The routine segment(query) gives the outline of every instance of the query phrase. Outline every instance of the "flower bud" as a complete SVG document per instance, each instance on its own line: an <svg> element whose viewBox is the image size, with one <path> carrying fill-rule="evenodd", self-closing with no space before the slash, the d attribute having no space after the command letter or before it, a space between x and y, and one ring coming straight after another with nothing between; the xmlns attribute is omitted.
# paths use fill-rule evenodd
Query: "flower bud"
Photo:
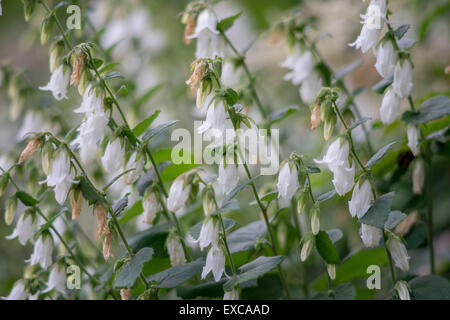
<svg viewBox="0 0 450 320"><path fill-rule="evenodd" d="M2 196L8 185L9 179L9 177L7 173L5 173L0 176L0 197Z"/></svg>
<svg viewBox="0 0 450 320"><path fill-rule="evenodd" d="M131 295L131 290L128 288L122 288L120 291L121 300L129 300Z"/></svg>
<svg viewBox="0 0 450 320"><path fill-rule="evenodd" d="M418 195L422 194L422 190L424 185L425 179L424 167L422 159L418 159L415 164L414 166L413 173L413 192Z"/></svg>
<svg viewBox="0 0 450 320"><path fill-rule="evenodd" d="M107 214L106 210L102 204L97 204L95 208L95 213L97 225L97 236L100 237L104 234L106 234L110 233L109 226L108 228L107 221Z"/></svg>
<svg viewBox="0 0 450 320"><path fill-rule="evenodd" d="M81 212L82 202L82 194L81 190L75 189L73 189L70 193L70 201L72 208L72 220L75 220L79 218Z"/></svg>
<svg viewBox="0 0 450 320"><path fill-rule="evenodd" d="M87 69L85 67L82 72L80 77L78 86L77 88L80 95L84 95L84 93L87 87L89 78L89 73Z"/></svg>
<svg viewBox="0 0 450 320"><path fill-rule="evenodd" d="M42 22L41 27L41 44L44 45L48 40L51 34L52 28L52 23L53 21L51 16L47 16Z"/></svg>
<svg viewBox="0 0 450 320"><path fill-rule="evenodd" d="M78 86L79 84L82 72L84 69L84 65L85 55L81 50L80 48L75 48L72 54L72 66L73 70L71 75L70 82L71 85Z"/></svg>
<svg viewBox="0 0 450 320"><path fill-rule="evenodd" d="M51 45L49 52L49 62L50 72L54 72L59 65L60 58L62 57L64 50L64 43L62 40L58 40Z"/></svg>
<svg viewBox="0 0 450 320"><path fill-rule="evenodd" d="M308 188L304 187L306 188L301 189L300 193L297 200L297 213L299 214L303 214L309 197L308 190L309 192Z"/></svg>
<svg viewBox="0 0 450 320"><path fill-rule="evenodd" d="M321 114L321 106L320 104L316 104L316 105L312 111L310 121L311 119L311 129L314 130L320 125L321 121L320 112Z"/></svg>
<svg viewBox="0 0 450 320"><path fill-rule="evenodd" d="M34 10L36 0L23 0L24 8L24 15L25 21L27 21L28 22Z"/></svg>
<svg viewBox="0 0 450 320"><path fill-rule="evenodd" d="M411 300L409 290L409 286L407 282L402 280L399 281L398 280L394 287L396 290L401 301L402 300Z"/></svg>
<svg viewBox="0 0 450 320"><path fill-rule="evenodd" d="M211 214L217 210L217 206L216 205L214 189L209 185L204 188L202 195L203 209L203 210L206 217L210 216Z"/></svg>
<svg viewBox="0 0 450 320"><path fill-rule="evenodd" d="M186 261L185 255L182 244L181 243L177 236L173 235L175 234L170 234L167 240L167 247L170 259L171 265L174 266L181 265L185 263Z"/></svg>
<svg viewBox="0 0 450 320"><path fill-rule="evenodd" d="M7 225L11 225L12 222L17 208L17 197L15 196L13 196L9 198L7 203L5 215L5 222Z"/></svg>
<svg viewBox="0 0 450 320"><path fill-rule="evenodd" d="M53 154L53 150L54 151L50 144L47 144L42 148L41 153L41 161L43 170L45 174L45 175L49 175L51 168Z"/></svg>
<svg viewBox="0 0 450 320"><path fill-rule="evenodd" d="M320 212L320 208L318 202L312 207L311 212L311 229L313 234L316 235L317 235L320 229L320 218L319 220Z"/></svg>
<svg viewBox="0 0 450 320"><path fill-rule="evenodd" d="M102 251L105 261L110 260L108 259L114 258L114 256L112 252L112 245L113 237L113 233L108 230L108 232L106 232L106 235L103 241L103 246Z"/></svg>
<svg viewBox="0 0 450 320"><path fill-rule="evenodd" d="M196 89L198 88L203 77L204 72L206 71L206 67L204 63L197 63L193 72L191 76L185 83L191 87L191 89Z"/></svg>
<svg viewBox="0 0 450 320"><path fill-rule="evenodd" d="M305 241L301 250L301 261L304 262L309 256L314 245L314 241L313 238L309 238L309 239Z"/></svg>
<svg viewBox="0 0 450 320"><path fill-rule="evenodd" d="M331 280L334 280L336 277L336 265L334 264L327 264L327 271L329 276Z"/></svg>
<svg viewBox="0 0 450 320"><path fill-rule="evenodd" d="M40 144L40 140L38 139L34 139L30 140L20 155L18 163L21 164L25 161L32 157L35 152L39 146Z"/></svg>
<svg viewBox="0 0 450 320"><path fill-rule="evenodd" d="M333 113L332 115L331 113L325 121L324 128L324 137L325 141L329 140L329 139L332 135L334 128L335 125L337 121L337 118L335 114Z"/></svg>

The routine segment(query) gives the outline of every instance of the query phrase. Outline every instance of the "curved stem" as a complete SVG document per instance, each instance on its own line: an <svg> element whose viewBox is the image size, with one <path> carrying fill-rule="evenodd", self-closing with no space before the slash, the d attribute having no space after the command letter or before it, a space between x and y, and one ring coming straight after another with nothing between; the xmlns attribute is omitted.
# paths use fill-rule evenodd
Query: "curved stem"
<svg viewBox="0 0 450 320"><path fill-rule="evenodd" d="M229 248L226 236L226 230L221 214L219 214L219 219L221 226L223 234L223 240L227 254L228 258L229 259L233 275L236 275L236 271L235 266L233 262L232 256Z"/></svg>

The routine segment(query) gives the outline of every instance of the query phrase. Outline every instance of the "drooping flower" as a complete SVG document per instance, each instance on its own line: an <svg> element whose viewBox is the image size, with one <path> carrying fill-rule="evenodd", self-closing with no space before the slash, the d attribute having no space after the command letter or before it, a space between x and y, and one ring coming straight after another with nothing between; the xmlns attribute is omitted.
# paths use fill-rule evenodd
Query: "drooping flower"
<svg viewBox="0 0 450 320"><path fill-rule="evenodd" d="M73 189L70 193L70 201L72 209L72 220L75 220L79 218L81 212L82 206L82 200L83 198L81 190Z"/></svg>
<svg viewBox="0 0 450 320"><path fill-rule="evenodd" d="M34 233L36 231L38 223L37 218L32 211L28 210L23 213L23 214L19 219L15 228L13 232L10 236L6 237L8 239L12 239L17 237L21 245L25 245L28 241L33 239Z"/></svg>
<svg viewBox="0 0 450 320"><path fill-rule="evenodd" d="M298 85L303 82L306 78L310 76L312 72L315 65L314 57L310 51L306 51L290 66L293 66L291 71L284 76L284 80L291 81L293 85ZM286 65L288 64L283 64Z"/></svg>
<svg viewBox="0 0 450 320"><path fill-rule="evenodd" d="M378 246L379 243L382 236L382 230L378 228L365 224L361 224L360 232L360 236L363 242L364 246L368 248L372 248Z"/></svg>
<svg viewBox="0 0 450 320"><path fill-rule="evenodd" d="M217 219L213 217L207 217L204 222L202 226L198 240L200 249L202 250L207 247L211 244L216 247L218 244L219 227Z"/></svg>
<svg viewBox="0 0 450 320"><path fill-rule="evenodd" d="M223 297L223 300L239 300L239 289L235 287L230 291L226 291Z"/></svg>
<svg viewBox="0 0 450 320"><path fill-rule="evenodd" d="M206 260L206 264L203 268L201 276L203 280L211 271L213 275L216 282L219 282L225 270L225 256L223 250L220 246L211 246L208 252Z"/></svg>
<svg viewBox="0 0 450 320"><path fill-rule="evenodd" d="M31 158L39 146L41 142L39 139L31 139L27 144L26 146L20 155L18 162L20 164Z"/></svg>
<svg viewBox="0 0 450 320"><path fill-rule="evenodd" d="M242 68L237 67L234 62L228 61L226 61L223 65L221 77L221 82L224 87L232 88L236 88L239 84L242 78L243 74Z"/></svg>
<svg viewBox="0 0 450 320"><path fill-rule="evenodd" d="M393 74L396 61L396 53L393 46L392 41L388 40L387 41L383 41L379 44L377 48L376 55L377 60L375 66L377 71L383 78L387 78Z"/></svg>
<svg viewBox="0 0 450 320"><path fill-rule="evenodd" d="M43 269L45 270L52 264L52 260L53 240L49 232L43 232L39 237L34 246L34 250L29 260L25 262L30 262L32 266L33 265L40 264Z"/></svg>
<svg viewBox="0 0 450 320"><path fill-rule="evenodd" d="M318 201L311 209L311 230L314 235L317 235L320 229L320 209Z"/></svg>
<svg viewBox="0 0 450 320"><path fill-rule="evenodd" d="M204 121L202 125L197 128L198 133L203 133L209 130L213 130L218 132L222 132L225 128L227 123L225 107L221 99L217 100L209 106L206 116L206 120Z"/></svg>
<svg viewBox="0 0 450 320"><path fill-rule="evenodd" d="M67 99L67 89L69 82L70 78L70 74L69 70L62 65L60 65L52 74L50 78L49 83L45 86L39 88L40 90L47 91L51 91L55 99L59 101L63 99Z"/></svg>
<svg viewBox="0 0 450 320"><path fill-rule="evenodd" d="M57 263L52 266L52 267L50 271L47 283L47 289L43 292L47 292L50 291L54 289L58 291L63 294L67 293L66 292L66 279L67 279L65 267Z"/></svg>
<svg viewBox="0 0 450 320"><path fill-rule="evenodd" d="M77 181L74 180L74 171L71 167L71 162L69 157L65 151L61 149L62 150L57 151L51 163L50 169L45 182L46 182L49 187L54 187L55 197L56 201L60 204L64 203L66 199L68 191L73 183Z"/></svg>
<svg viewBox="0 0 450 320"><path fill-rule="evenodd" d="M326 155L320 160L315 159L314 161L319 164L327 165L330 171L334 172L335 169L341 166L349 167L348 164L349 148L349 144L347 140L343 140L340 138L334 141L328 148Z"/></svg>
<svg viewBox="0 0 450 320"><path fill-rule="evenodd" d="M231 163L228 164L222 163L219 166L218 178L217 180L222 189L223 193L227 194L233 190L237 185L239 181L238 170L237 166L235 164Z"/></svg>
<svg viewBox="0 0 450 320"><path fill-rule="evenodd" d="M370 182L367 180L361 184L361 180L356 184L352 194L352 198L349 202L349 210L352 217L356 217L361 218L365 215L370 206L373 199L373 194L372 194Z"/></svg>
<svg viewBox="0 0 450 320"><path fill-rule="evenodd" d="M422 194L422 190L424 185L425 179L425 175L423 161L419 159L418 159L415 164L413 170L413 192L416 194Z"/></svg>
<svg viewBox="0 0 450 320"><path fill-rule="evenodd" d="M292 198L297 191L299 187L298 175L296 165L287 161L282 167L279 173L277 186L279 197L288 200L292 199Z"/></svg>
<svg viewBox="0 0 450 320"><path fill-rule="evenodd" d="M397 292L400 299L401 300L411 300L409 290L409 286L407 282L403 280L397 281L394 288L395 288Z"/></svg>
<svg viewBox="0 0 450 320"><path fill-rule="evenodd" d="M302 84L299 90L300 95L303 101L304 102L308 104L313 102L317 95L317 94L322 87L323 82L319 75L315 72L313 71L302 83Z"/></svg>
<svg viewBox="0 0 450 320"><path fill-rule="evenodd" d="M86 88L86 89L83 95L82 101L80 107L74 110L75 113L83 113L87 116L90 114L101 112L104 112L104 92L96 88L90 83Z"/></svg>
<svg viewBox="0 0 450 320"><path fill-rule="evenodd" d="M413 85L413 80L412 82L413 75L413 71L411 63L409 60L405 59L406 60L399 60L396 64L394 70L394 77L392 86L394 91L402 98L406 98L410 95Z"/></svg>
<svg viewBox="0 0 450 320"><path fill-rule="evenodd" d="M399 117L401 113L400 106L400 98L393 89L388 89L384 95L381 106L380 111L380 118L383 123L388 125L392 123Z"/></svg>
<svg viewBox="0 0 450 320"><path fill-rule="evenodd" d="M343 166L336 167L333 172L334 176L332 181L336 191L340 196L344 196L346 194L353 188L354 182L355 169L354 162L351 167Z"/></svg>
<svg viewBox="0 0 450 320"><path fill-rule="evenodd" d="M408 125L407 128L408 147L409 147L414 155L414 157L418 155L420 151L419 144L419 135L420 137L419 129L414 125Z"/></svg>
<svg viewBox="0 0 450 320"><path fill-rule="evenodd" d="M100 237L105 234L111 233L110 232L107 222L107 213L105 207L101 204L97 204L95 207L95 213L97 229L97 236Z"/></svg>
<svg viewBox="0 0 450 320"><path fill-rule="evenodd" d="M169 191L169 195L167 199L167 205L169 210L174 212L177 211L183 207L188 199L191 188L191 185L185 185L184 176L179 176L172 184Z"/></svg>
<svg viewBox="0 0 450 320"><path fill-rule="evenodd" d="M378 41L379 34L383 25L386 14L386 0L372 0L365 14L360 16L362 19L361 24L363 24L360 35L357 37L356 41L348 45L356 47L356 49L361 49L363 53L366 53L368 50L376 45Z"/></svg>
<svg viewBox="0 0 450 320"><path fill-rule="evenodd" d="M209 10L204 10L198 15L195 31L192 35L189 36L188 39L197 39L196 56L197 59L206 58L214 58L218 56L222 58L224 54L225 44L216 27L217 25L217 20L213 13Z"/></svg>
<svg viewBox="0 0 450 320"><path fill-rule="evenodd" d="M19 280L14 283L14 285L9 294L7 297L2 297L2 299L7 300L24 300L27 298L28 294L28 290L26 287L24 280Z"/></svg>
<svg viewBox="0 0 450 320"><path fill-rule="evenodd" d="M174 235L170 235L168 238L167 242L167 246L170 259L172 267L173 266L181 265L186 262L185 254L183 248L183 247L179 239Z"/></svg>
<svg viewBox="0 0 450 320"><path fill-rule="evenodd" d="M112 251L113 236L113 232L110 231L106 233L106 235L103 240L102 251L103 256L106 262L107 261L111 259L114 258L114 255Z"/></svg>
<svg viewBox="0 0 450 320"><path fill-rule="evenodd" d="M112 142L110 141L107 146L105 150L104 156L102 158L102 162L103 166L107 172L111 173L115 173L122 167L124 160L125 154L125 150L120 139L116 137Z"/></svg>
<svg viewBox="0 0 450 320"><path fill-rule="evenodd" d="M302 262L304 262L309 256L313 247L314 247L314 241L313 239L309 239L304 242L304 243L301 250L301 254L300 257Z"/></svg>
<svg viewBox="0 0 450 320"><path fill-rule="evenodd" d="M327 264L327 271L329 276L331 280L334 280L336 277L336 265L334 264Z"/></svg>
<svg viewBox="0 0 450 320"><path fill-rule="evenodd" d="M151 225L156 217L159 208L159 204L157 200L157 198L154 192L152 192L146 191L144 195L142 203L143 207L143 222L147 224Z"/></svg>
<svg viewBox="0 0 450 320"><path fill-rule="evenodd" d="M125 183L127 184L131 184L135 182L139 177L143 171L145 163L145 155L136 151L130 156L126 166L126 170L135 169L125 174L124 179Z"/></svg>
<svg viewBox="0 0 450 320"><path fill-rule="evenodd" d="M397 237L391 236L387 243L389 251L397 267L405 272L409 270L409 262L410 258L407 252L407 250L403 242L402 243Z"/></svg>

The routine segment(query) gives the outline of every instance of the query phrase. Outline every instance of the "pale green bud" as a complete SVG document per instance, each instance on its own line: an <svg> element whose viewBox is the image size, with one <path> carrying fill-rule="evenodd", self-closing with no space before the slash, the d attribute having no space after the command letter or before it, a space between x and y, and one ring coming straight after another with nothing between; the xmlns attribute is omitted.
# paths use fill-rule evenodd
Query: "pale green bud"
<svg viewBox="0 0 450 320"><path fill-rule="evenodd" d="M336 265L334 264L327 264L327 271L329 276L331 280L334 280L336 277Z"/></svg>
<svg viewBox="0 0 450 320"><path fill-rule="evenodd" d="M49 16L42 21L41 28L41 44L43 45L47 42L50 37L52 29L52 18L53 17Z"/></svg>
<svg viewBox="0 0 450 320"><path fill-rule="evenodd" d="M320 229L320 208L318 203L316 203L311 209L311 229L313 234L316 235L317 235Z"/></svg>
<svg viewBox="0 0 450 320"><path fill-rule="evenodd" d="M309 239L305 241L302 247L301 252L301 261L304 262L309 256L314 245L314 241L313 238L309 238Z"/></svg>
<svg viewBox="0 0 450 320"><path fill-rule="evenodd" d="M5 173L0 176L0 197L2 196L8 185L9 179L9 177L7 173Z"/></svg>
<svg viewBox="0 0 450 320"><path fill-rule="evenodd" d="M7 225L11 225L12 222L17 208L17 197L15 196L13 196L9 198L7 203L5 215L5 222Z"/></svg>
<svg viewBox="0 0 450 320"><path fill-rule="evenodd" d="M23 0L24 8L24 16L26 21L30 21L29 20L34 10L35 6L35 4L36 0Z"/></svg>
<svg viewBox="0 0 450 320"><path fill-rule="evenodd" d="M307 188L303 188L300 192L297 201L297 213L299 214L303 214L309 197L308 190Z"/></svg>

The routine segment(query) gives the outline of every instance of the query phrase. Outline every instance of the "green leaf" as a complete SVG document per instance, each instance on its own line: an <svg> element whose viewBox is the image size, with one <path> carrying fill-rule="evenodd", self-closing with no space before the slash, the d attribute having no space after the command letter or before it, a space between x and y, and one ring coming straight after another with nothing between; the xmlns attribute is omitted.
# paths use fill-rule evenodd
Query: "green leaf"
<svg viewBox="0 0 450 320"><path fill-rule="evenodd" d="M385 78L383 79L376 84L372 87L372 90L380 94L384 94L385 91L387 87L388 87L392 84L393 80L393 76L389 76L391 77Z"/></svg>
<svg viewBox="0 0 450 320"><path fill-rule="evenodd" d="M144 133L156 118L157 118L161 111L159 110L155 110L152 115L151 115L142 121L134 127L132 131L133 131L136 136L139 136Z"/></svg>
<svg viewBox="0 0 450 320"><path fill-rule="evenodd" d="M426 276L417 277L408 282L411 289L410 295L412 300L450 300L450 285L449 281L445 278L439 276L433 275L424 275Z"/></svg>
<svg viewBox="0 0 450 320"><path fill-rule="evenodd" d="M334 188L333 190L329 190L331 191L325 193L321 195L317 198L317 201L321 202L324 201L331 199L335 194L336 196L336 191Z"/></svg>
<svg viewBox="0 0 450 320"><path fill-rule="evenodd" d="M23 204L29 207L35 206L38 202L36 199L29 194L23 191L17 191L15 195Z"/></svg>
<svg viewBox="0 0 450 320"><path fill-rule="evenodd" d="M395 141L384 146L375 153L369 160L366 164L366 167L369 167L378 162L386 153L392 145L396 143Z"/></svg>
<svg viewBox="0 0 450 320"><path fill-rule="evenodd" d="M316 248L319 254L324 260L327 264L339 264L341 261L338 253L331 240L329 236L325 231L321 230L315 237L316 240L315 245L316 243Z"/></svg>
<svg viewBox="0 0 450 320"><path fill-rule="evenodd" d="M117 94L117 95L122 96L124 96L128 94L128 90L126 86L124 85L123 85L118 89Z"/></svg>
<svg viewBox="0 0 450 320"><path fill-rule="evenodd" d="M170 268L146 278L150 282L154 282L156 283L155 287L160 288L172 288L177 287L194 276L201 273L203 268L205 264L205 258L202 257L192 262Z"/></svg>
<svg viewBox="0 0 450 320"><path fill-rule="evenodd" d="M114 62L110 63L104 66L100 69L98 71L100 74L110 70L114 68L120 64L119 62Z"/></svg>
<svg viewBox="0 0 450 320"><path fill-rule="evenodd" d="M266 202L270 202L276 199L278 195L278 191L276 190L269 192L262 196L260 200Z"/></svg>
<svg viewBox="0 0 450 320"><path fill-rule="evenodd" d="M395 30L394 33L397 39L400 40L406 33L409 30L410 26L409 24L406 24L402 25Z"/></svg>
<svg viewBox="0 0 450 320"><path fill-rule="evenodd" d="M352 130L368 121L368 120L372 120L371 119L370 117L363 117L359 119L352 123L350 127L350 130Z"/></svg>
<svg viewBox="0 0 450 320"><path fill-rule="evenodd" d="M316 295L311 299L316 300L355 300L356 296L356 290L355 286L351 283L346 283L339 285L335 290L330 292L329 295L323 294L325 293L320 293Z"/></svg>
<svg viewBox="0 0 450 320"><path fill-rule="evenodd" d="M260 177L260 175L258 175L250 179L234 188L225 198L223 201L224 204L231 200L233 198L249 184L251 183Z"/></svg>
<svg viewBox="0 0 450 320"><path fill-rule="evenodd" d="M174 225L171 223L165 223L156 225L149 229L138 233L128 239L129 245L135 252L145 247L152 247L154 250L154 257L167 257L167 252L165 248L165 243L170 229Z"/></svg>
<svg viewBox="0 0 450 320"><path fill-rule="evenodd" d="M236 199L232 199L232 200L226 202L218 209L212 213L211 214L212 216L226 213L232 211L237 211L240 209L238 201Z"/></svg>
<svg viewBox="0 0 450 320"><path fill-rule="evenodd" d="M404 112L402 116L402 120L406 123L413 124L420 124L428 122L442 117L450 114L450 98L445 96L436 96L424 101L418 111L408 111Z"/></svg>
<svg viewBox="0 0 450 320"><path fill-rule="evenodd" d="M131 288L134 284L139 276L145 263L149 261L152 257L154 252L152 248L147 247L143 248L133 256L133 258L127 263L125 265L121 270L116 279L115 283L115 287L124 287Z"/></svg>
<svg viewBox="0 0 450 320"><path fill-rule="evenodd" d="M203 283L198 285L184 286L178 287L176 288L177 296L183 299L194 299L198 297L218 298L222 298L224 294L223 287L225 280L222 280L218 282L211 282Z"/></svg>
<svg viewBox="0 0 450 320"><path fill-rule="evenodd" d="M261 241L265 241L266 231L267 231L265 221L259 220L246 225L234 231L227 236L227 240L229 247L231 253L239 252L254 249L257 242Z"/></svg>
<svg viewBox="0 0 450 320"><path fill-rule="evenodd" d="M274 300L279 299L283 296L284 290L280 278L278 274L267 274L254 281L256 282L254 286L243 286L247 284L242 284L242 300Z"/></svg>
<svg viewBox="0 0 450 320"><path fill-rule="evenodd" d="M427 229L425 223L421 222L419 222L415 224L404 238L406 242L406 248L409 250L416 249L421 247L426 244L427 238Z"/></svg>
<svg viewBox="0 0 450 320"><path fill-rule="evenodd" d="M356 69L362 64L362 60L360 59L343 68L343 69L336 73L335 77L337 81L338 80L344 78L346 75L352 72Z"/></svg>
<svg viewBox="0 0 450 320"><path fill-rule="evenodd" d="M103 64L103 60L102 60L98 58L93 58L93 63L94 67L98 69Z"/></svg>
<svg viewBox="0 0 450 320"><path fill-rule="evenodd" d="M105 80L109 79L118 78L124 78L124 76L119 72L116 71L112 72L108 74L104 77Z"/></svg>
<svg viewBox="0 0 450 320"><path fill-rule="evenodd" d="M234 21L243 13L241 12L238 13L232 16L225 18L221 20L217 23L217 29L223 31L225 31L232 27Z"/></svg>
<svg viewBox="0 0 450 320"><path fill-rule="evenodd" d="M133 105L134 108L138 108L143 104L146 102L154 95L159 91L159 89L163 87L163 84L158 84L146 91L142 96L137 99L136 100Z"/></svg>
<svg viewBox="0 0 450 320"><path fill-rule="evenodd" d="M283 258L282 256L277 256L269 257L261 256L253 261L240 267L238 275L233 277L227 281L224 285L224 291L230 291L237 285L246 282L250 280L256 279L260 276L270 271L276 267L282 262Z"/></svg>
<svg viewBox="0 0 450 320"><path fill-rule="evenodd" d="M407 216L405 213L398 211L391 211L385 224L385 229L389 229L391 230L395 228L400 222L404 220Z"/></svg>
<svg viewBox="0 0 450 320"><path fill-rule="evenodd" d="M147 188L150 186L157 177L156 173L154 169L150 169L140 178L137 184L137 189L140 195L142 196ZM159 164L158 163L157 168L160 173L161 174L167 166L168 166L172 163L169 161L165 161Z"/></svg>
<svg viewBox="0 0 450 320"><path fill-rule="evenodd" d="M269 128L274 124L283 120L289 116L289 115L299 111L299 107L296 105L292 105L294 106L289 106L275 112L268 116L268 119L266 127Z"/></svg>
<svg viewBox="0 0 450 320"><path fill-rule="evenodd" d="M311 165L308 165L306 168L308 173L312 174L316 173L320 173L321 172L319 168L315 166Z"/></svg>
<svg viewBox="0 0 450 320"><path fill-rule="evenodd" d="M383 229L389 216L390 210L391 205L394 197L394 192L390 192L381 196L377 199L374 202L367 212L363 217L359 219L359 222L373 226L378 228Z"/></svg>
<svg viewBox="0 0 450 320"><path fill-rule="evenodd" d="M185 153L190 161L187 163L183 163L177 164L171 163L161 174L162 180L166 182L171 181L177 177L181 174L190 170L198 166L198 165L194 163L194 159L192 155L186 149L181 149L182 155L183 157ZM169 148L167 149L161 149L153 152L153 156L155 160L155 162L159 164L165 161L172 161L172 152L174 152L174 149Z"/></svg>
<svg viewBox="0 0 450 320"><path fill-rule="evenodd" d="M143 212L142 201L143 200L140 200L135 203L134 203L132 207L124 212L120 218L119 221L120 224L123 224L129 221L137 216Z"/></svg>
<svg viewBox="0 0 450 320"><path fill-rule="evenodd" d="M112 210L115 216L119 216L122 211L127 207L128 203L128 194L125 195L125 196L118 201L112 206Z"/></svg>
<svg viewBox="0 0 450 320"><path fill-rule="evenodd" d="M381 267L387 265L387 257L385 248L376 248L378 249L364 250L360 251L350 257L345 259L340 265L336 266L336 279L332 282L337 285L343 283L349 282L355 279L361 279L359 278L367 279L368 276L367 269L370 265L377 265ZM328 283L326 271L313 285L313 288L317 290L326 290Z"/></svg>
<svg viewBox="0 0 450 320"><path fill-rule="evenodd" d="M233 106L237 103L239 96L237 93L237 92L230 88L227 88L224 93L224 97L228 106Z"/></svg>
<svg viewBox="0 0 450 320"><path fill-rule="evenodd" d="M96 202L101 200L103 198L98 193L96 189L90 182L87 178L87 177L83 175L80 180L80 188L82 192L83 197L87 200L92 202Z"/></svg>
<svg viewBox="0 0 450 320"><path fill-rule="evenodd" d="M383 229L388 218L389 217L390 209L394 196L394 192L390 192L381 196L377 199L374 202L367 212L363 217L359 219L359 222L373 226L378 228Z"/></svg>
<svg viewBox="0 0 450 320"><path fill-rule="evenodd" d="M142 138L142 139L144 142L144 144L148 143L153 137L160 133L164 130L170 127L179 122L179 120L173 120L166 123L159 125L156 127L147 131Z"/></svg>

